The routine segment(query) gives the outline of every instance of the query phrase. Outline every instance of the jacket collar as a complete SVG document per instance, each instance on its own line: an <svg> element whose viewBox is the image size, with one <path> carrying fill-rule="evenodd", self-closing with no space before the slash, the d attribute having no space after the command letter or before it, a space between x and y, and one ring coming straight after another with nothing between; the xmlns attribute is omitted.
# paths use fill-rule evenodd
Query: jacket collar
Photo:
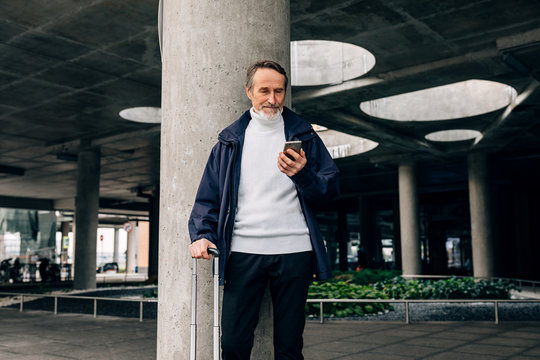
<svg viewBox="0 0 540 360"><path fill-rule="evenodd" d="M282 114L284 120L286 140L289 140L296 136L313 130L311 124L298 116L296 113L284 106ZM250 111L246 110L239 119L222 131L219 135L219 139L226 142L233 142L242 140L246 129L251 119Z"/></svg>

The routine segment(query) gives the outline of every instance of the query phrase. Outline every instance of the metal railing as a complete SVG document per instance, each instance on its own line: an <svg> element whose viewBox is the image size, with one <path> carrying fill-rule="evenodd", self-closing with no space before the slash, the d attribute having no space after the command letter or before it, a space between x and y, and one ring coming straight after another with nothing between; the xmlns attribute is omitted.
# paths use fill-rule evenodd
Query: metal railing
<svg viewBox="0 0 540 360"><path fill-rule="evenodd" d="M405 323L410 324L409 304L412 303L493 303L494 307L495 320L495 324L499 324L499 303L540 303L540 300L536 299L456 299L442 299L424 300L402 299L307 299L307 303L319 303L320 307L320 324L324 323L324 303L393 303L391 304L400 303L405 303Z"/></svg>
<svg viewBox="0 0 540 360"><path fill-rule="evenodd" d="M132 282L143 282L149 279L147 273L117 273L111 274L103 273L101 274L96 274L96 283L118 283L125 282L123 283Z"/></svg>
<svg viewBox="0 0 540 360"><path fill-rule="evenodd" d="M144 273L116 273L112 274L102 273L96 273L96 284L113 283L145 282L148 278L148 275ZM36 276L31 277L27 273L23 273L20 278L21 280L14 283L0 279L0 285L12 285L19 284L30 285L28 284L56 285L70 283L74 280L72 276L64 276L59 278L58 281L44 282Z"/></svg>
<svg viewBox="0 0 540 360"><path fill-rule="evenodd" d="M159 301L156 299L137 299L115 298L102 297L82 296L71 295L41 294L22 293L18 293L0 292L0 296L4 296L19 297L19 311L22 312L24 308L24 304L25 298L31 298L35 300L34 298L54 298L54 309L53 309L55 316L58 312L58 299L72 299L89 300L93 300L93 317L96 318L97 316L97 305L98 301L136 302L140 303L139 304L139 322L143 322L143 303L155 303Z"/></svg>
<svg viewBox="0 0 540 360"><path fill-rule="evenodd" d="M387 303L391 304L402 303L405 305L405 323L410 324L409 304L414 303L493 303L495 320L494 323L499 325L499 303L540 303L540 299L433 299L429 300L423 299L328 299L307 299L307 303L319 303L320 307L320 323L324 323L324 303ZM93 300L93 317L97 318L97 301L139 302L139 321L143 322L143 303L157 303L158 299L136 299L114 298L68 295L18 293L0 292L0 296L5 296L20 297L19 307L19 311L22 312L24 307L24 298L54 298L54 314L56 315L58 311L58 299L70 299ZM540 281L536 281L523 279L497 278L490 278L494 279L511 280L517 282L520 289L526 284L531 284L536 294L537 283L540 288ZM440 275L401 275L405 278L430 278L434 279L439 278L450 278L454 276Z"/></svg>

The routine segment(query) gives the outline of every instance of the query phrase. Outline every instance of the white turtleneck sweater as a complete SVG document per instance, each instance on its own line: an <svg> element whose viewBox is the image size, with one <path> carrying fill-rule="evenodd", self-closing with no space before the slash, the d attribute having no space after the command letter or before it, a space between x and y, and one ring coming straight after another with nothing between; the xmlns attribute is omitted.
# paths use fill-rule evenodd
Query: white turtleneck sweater
<svg viewBox="0 0 540 360"><path fill-rule="evenodd" d="M300 204L295 186L291 179L280 171L277 165L278 154L283 150L285 140L284 121L280 113L271 120L259 115L251 108L251 119L246 130L242 156L237 210L232 237L231 251L255 254L269 255L294 253L312 250L309 232Z"/></svg>

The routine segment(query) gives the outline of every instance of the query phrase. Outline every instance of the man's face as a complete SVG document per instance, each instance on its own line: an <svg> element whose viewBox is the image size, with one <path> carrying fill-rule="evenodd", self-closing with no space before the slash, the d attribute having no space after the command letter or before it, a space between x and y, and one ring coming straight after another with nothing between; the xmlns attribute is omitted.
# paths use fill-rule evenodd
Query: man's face
<svg viewBox="0 0 540 360"><path fill-rule="evenodd" d="M267 68L260 68L254 73L251 91L247 86L246 88L247 96L251 101L253 106L257 113L266 115L268 117L272 117L278 113L282 109L285 97L285 76L274 70Z"/></svg>

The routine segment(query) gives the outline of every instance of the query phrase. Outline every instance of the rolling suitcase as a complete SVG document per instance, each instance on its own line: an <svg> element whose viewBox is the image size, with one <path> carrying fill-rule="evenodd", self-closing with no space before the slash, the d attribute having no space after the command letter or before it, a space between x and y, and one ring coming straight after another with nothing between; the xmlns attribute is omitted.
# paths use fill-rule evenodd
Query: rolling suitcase
<svg viewBox="0 0 540 360"><path fill-rule="evenodd" d="M213 344L213 360L220 360L220 338L219 315L219 256L220 254L218 250L214 248L208 248L208 253L213 256L213 266L214 306ZM192 304L191 329L191 337L190 360L196 360L196 348L197 326L197 313L196 309L197 299L197 259L193 258L192 275Z"/></svg>

